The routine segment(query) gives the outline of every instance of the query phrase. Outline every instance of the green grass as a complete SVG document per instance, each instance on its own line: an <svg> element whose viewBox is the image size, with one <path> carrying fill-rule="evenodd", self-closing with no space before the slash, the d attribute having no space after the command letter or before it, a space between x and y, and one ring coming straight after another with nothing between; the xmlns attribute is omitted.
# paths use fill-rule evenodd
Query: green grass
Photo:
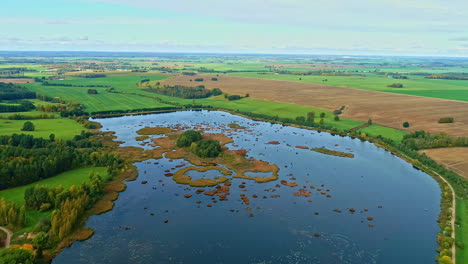
<svg viewBox="0 0 468 264"><path fill-rule="evenodd" d="M16 112L0 113L0 120L3 119L8 119L8 117L19 114L20 115L35 117L45 114L46 114L49 116L53 116L56 118L60 118L60 114L59 113L51 112L44 112L33 110L32 111L22 112Z"/></svg>
<svg viewBox="0 0 468 264"><path fill-rule="evenodd" d="M84 104L88 112L115 110L127 110L145 108L151 108L169 106L169 105L159 103L156 100L135 95L114 93L111 93L104 91L108 88L92 88L98 90L98 94L94 95L87 94L88 87L83 87L49 86L44 86L39 83L33 83L31 84L24 84L24 86L35 92L53 97L59 97L68 101L76 101ZM117 77L95 78L72 78L72 80L58 81L53 81L56 83L61 83L81 85L108 85L113 87L119 91L135 91L135 84L145 77L133 77ZM153 80L164 78L160 76L158 77L149 77Z"/></svg>
<svg viewBox="0 0 468 264"><path fill-rule="evenodd" d="M49 138L49 134L55 134L55 139L62 139L66 140L71 139L76 135L80 134L82 130L87 130L73 120L62 118L57 118L55 119L42 119L30 120L35 126L35 131L21 131L22 127L26 120L16 120L0 119L0 135L10 135L15 133L19 134L23 133L32 135L36 137Z"/></svg>
<svg viewBox="0 0 468 264"><path fill-rule="evenodd" d="M462 80L436 80L410 76L411 79L403 80L388 78L384 76L380 76L373 74L369 74L365 77L359 76L302 76L287 74L269 74L247 73L230 73L229 75L245 77L259 78L281 80L320 84L334 86L338 86L377 91L411 95L438 98L453 100L468 101L468 81ZM401 83L405 86L402 88L389 88L388 85L393 83ZM327 79L326 82L321 80Z"/></svg>
<svg viewBox="0 0 468 264"><path fill-rule="evenodd" d="M107 168L103 167L96 167L92 168L82 168L69 171L60 174L53 177L49 178L27 185L4 190L0 191L0 198L5 198L9 202L14 202L18 204L24 204L24 191L28 188L35 185L46 185L50 187L56 187L62 185L66 189L70 188L73 185L77 186L82 184L83 181L89 182L88 175L91 171L93 171L100 174L103 178L107 177Z"/></svg>
<svg viewBox="0 0 468 264"><path fill-rule="evenodd" d="M387 138L389 138L397 142L401 142L401 139L402 141L404 135L408 134L408 132L387 127L374 124L370 126L365 128L359 129L359 131L365 133L370 136L377 137L375 136L381 135Z"/></svg>
<svg viewBox="0 0 468 264"><path fill-rule="evenodd" d="M456 211L457 217L462 225L456 229L456 241L461 241L464 245L464 249L457 248L456 259L458 264L468 263L468 201L457 198L457 202Z"/></svg>

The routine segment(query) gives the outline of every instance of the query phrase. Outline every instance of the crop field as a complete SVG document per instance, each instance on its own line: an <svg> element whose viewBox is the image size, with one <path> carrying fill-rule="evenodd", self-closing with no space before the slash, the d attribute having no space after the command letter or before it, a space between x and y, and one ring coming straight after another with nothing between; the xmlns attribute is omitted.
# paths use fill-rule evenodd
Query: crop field
<svg viewBox="0 0 468 264"><path fill-rule="evenodd" d="M370 118L376 124L403 130L402 122L410 122L409 131L424 130L433 133L446 132L454 136L465 136L468 132L468 103L431 98L402 95L363 90L296 82L237 77L224 75L219 77L219 81L210 81L212 75L198 75L206 80L196 85L204 85L208 88L218 88L230 94L244 95L249 93L251 98L314 107L332 111L345 106L342 117L365 122ZM179 75L173 78L163 81L164 84L176 84L189 86L194 84L188 80L194 77ZM439 118L449 116L455 118L455 124L438 124Z"/></svg>
<svg viewBox="0 0 468 264"><path fill-rule="evenodd" d="M35 82L35 79L27 78L0 78L0 82L7 83L13 83L17 84L24 83L31 83Z"/></svg>
<svg viewBox="0 0 468 264"><path fill-rule="evenodd" d="M468 148L462 147L454 147L450 148L440 148L423 150L421 151L434 160L444 165L456 173L468 179Z"/></svg>
<svg viewBox="0 0 468 264"><path fill-rule="evenodd" d="M290 81L342 87L346 87L376 91L419 96L447 99L451 100L468 101L468 80L442 80L428 79L410 76L411 79L396 79L379 76L378 77L370 75L365 77L361 76L303 76L288 74L278 74L270 73L266 74L252 73L230 73L229 75L235 76ZM403 84L403 88L394 88L386 87L393 83L399 83Z"/></svg>

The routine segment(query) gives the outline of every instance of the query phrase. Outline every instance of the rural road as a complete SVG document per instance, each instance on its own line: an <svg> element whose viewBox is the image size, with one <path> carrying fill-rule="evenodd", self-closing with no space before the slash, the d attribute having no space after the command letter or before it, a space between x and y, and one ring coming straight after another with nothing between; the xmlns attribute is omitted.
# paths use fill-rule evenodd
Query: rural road
<svg viewBox="0 0 468 264"><path fill-rule="evenodd" d="M439 174L437 172L433 171L433 173L434 173L440 177L449 187L451 189L452 195L452 219L451 223L452 229L453 230L452 233L451 237L454 239L454 242L452 246L452 262L455 263L456 263L456 254L455 235L455 230L456 210L456 195L454 190L449 182L443 177ZM430 170L428 167L424 166L425 167Z"/></svg>
<svg viewBox="0 0 468 264"><path fill-rule="evenodd" d="M455 235L455 230L456 212L456 197L455 192L450 183L444 178L438 174L436 173L444 182L446 182L450 189L451 189L453 202L452 217L452 222L451 220L452 228L452 237L454 240L454 242L452 246L452 259L453 263L456 263L456 254Z"/></svg>
<svg viewBox="0 0 468 264"><path fill-rule="evenodd" d="M0 226L0 230L3 230L7 235L7 237L5 243L5 248L9 248L10 246L11 236L12 238L13 233L9 230L5 228Z"/></svg>

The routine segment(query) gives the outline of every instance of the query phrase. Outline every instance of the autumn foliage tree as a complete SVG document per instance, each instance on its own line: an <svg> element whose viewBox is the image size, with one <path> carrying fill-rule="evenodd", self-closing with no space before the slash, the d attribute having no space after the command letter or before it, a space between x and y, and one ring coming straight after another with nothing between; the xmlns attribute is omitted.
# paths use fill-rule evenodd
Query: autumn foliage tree
<svg viewBox="0 0 468 264"><path fill-rule="evenodd" d="M15 229L18 229L24 226L25 220L25 208L24 206L20 206L13 202L12 203L8 203L3 197L1 200L0 198L0 226L9 226Z"/></svg>

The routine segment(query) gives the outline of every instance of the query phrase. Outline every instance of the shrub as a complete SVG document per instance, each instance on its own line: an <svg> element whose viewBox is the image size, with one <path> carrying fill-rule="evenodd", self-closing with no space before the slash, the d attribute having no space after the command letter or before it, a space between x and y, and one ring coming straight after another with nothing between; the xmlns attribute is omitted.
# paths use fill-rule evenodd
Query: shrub
<svg viewBox="0 0 468 264"><path fill-rule="evenodd" d="M333 113L334 115L338 115L342 114L342 111L338 109L339 110L334 110Z"/></svg>
<svg viewBox="0 0 468 264"><path fill-rule="evenodd" d="M387 87L396 88L403 88L403 84L399 83L392 83L394 84L387 85Z"/></svg>
<svg viewBox="0 0 468 264"><path fill-rule="evenodd" d="M218 81L218 78L213 77L212 79L211 77L211 81Z"/></svg>
<svg viewBox="0 0 468 264"><path fill-rule="evenodd" d="M335 115L334 120L336 121L340 121L340 119L338 115Z"/></svg>
<svg viewBox="0 0 468 264"><path fill-rule="evenodd" d="M200 157L206 158L211 157L218 157L222 150L220 145L218 141L212 140L203 140L201 141L195 142L191 144L190 150L195 154Z"/></svg>
<svg viewBox="0 0 468 264"><path fill-rule="evenodd" d="M205 80L202 78L195 78L194 80L197 82L202 82Z"/></svg>
<svg viewBox="0 0 468 264"><path fill-rule="evenodd" d="M439 123L452 123L454 122L454 118L452 117L442 117L444 118L440 118L438 122Z"/></svg>
<svg viewBox="0 0 468 264"><path fill-rule="evenodd" d="M30 250L20 248L20 249L13 248L10 248L6 249L0 250L0 263L17 264L33 264L34 262L34 256L32 251Z"/></svg>
<svg viewBox="0 0 468 264"><path fill-rule="evenodd" d="M187 131L186 131L178 138L176 143L177 147L187 147L191 145L194 142L198 141L202 139L201 133L198 131L193 130L189 130Z"/></svg>
<svg viewBox="0 0 468 264"><path fill-rule="evenodd" d="M410 126L409 122L405 122L402 124L404 128L406 128L410 127Z"/></svg>
<svg viewBox="0 0 468 264"><path fill-rule="evenodd" d="M240 95L230 95L228 97L227 95L227 99L230 101L239 100L242 98Z"/></svg>
<svg viewBox="0 0 468 264"><path fill-rule="evenodd" d="M20 130L23 131L34 131L35 129L35 127L33 123L29 121L25 122L22 129Z"/></svg>
<svg viewBox="0 0 468 264"><path fill-rule="evenodd" d="M182 72L183 75L192 76L196 75L196 73L194 72Z"/></svg>
<svg viewBox="0 0 468 264"><path fill-rule="evenodd" d="M321 113L320 114L320 118L324 118L326 114L323 112Z"/></svg>
<svg viewBox="0 0 468 264"><path fill-rule="evenodd" d="M221 95L222 93L222 91L218 88L213 88L212 91L211 90L213 96Z"/></svg>
<svg viewBox="0 0 468 264"><path fill-rule="evenodd" d="M301 122L305 122L305 117L303 116L298 116L294 119L297 121Z"/></svg>
<svg viewBox="0 0 468 264"><path fill-rule="evenodd" d="M98 94L97 90L95 89L88 89L87 93L90 94Z"/></svg>

